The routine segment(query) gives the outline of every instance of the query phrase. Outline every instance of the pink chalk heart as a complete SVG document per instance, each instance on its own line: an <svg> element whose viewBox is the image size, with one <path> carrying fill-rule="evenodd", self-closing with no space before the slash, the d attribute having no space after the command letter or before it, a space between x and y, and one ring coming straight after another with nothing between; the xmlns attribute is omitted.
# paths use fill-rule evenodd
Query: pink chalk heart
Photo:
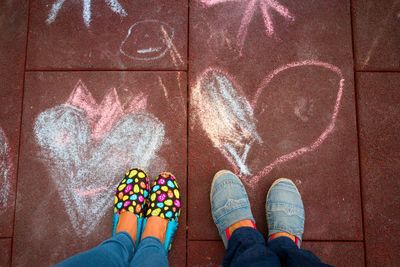
<svg viewBox="0 0 400 267"><path fill-rule="evenodd" d="M253 100L249 101L235 79L222 70L210 68L206 70L200 75L192 92L191 102L193 106L195 123L199 123L213 144L224 156L238 175L250 184L254 184L278 165L315 150L326 140L335 127L344 89L344 78L339 68L328 63L310 60L285 64L268 74L254 92ZM254 163L248 163L247 158L251 150L255 151L256 159ZM321 94L322 89L327 94L325 98L314 100L313 95L317 93ZM267 98L260 99L261 94L268 94ZM320 77L328 77L322 83Z"/></svg>
<svg viewBox="0 0 400 267"><path fill-rule="evenodd" d="M39 157L44 160L60 196L65 205L65 209L70 219L72 225L77 234L81 236L89 235L97 226L107 211L112 208L112 197L119 182L125 171L133 166L147 168L162 144L164 136L164 126L157 118L148 113L132 113L122 114L118 111L119 116L107 116L107 110L105 106L98 112L96 104L92 106L92 110L77 107L66 103L44 111L36 119L34 129L36 140L41 149ZM95 121L99 122L104 126L99 128ZM93 114L97 114L97 121ZM110 119L115 120L111 124ZM110 113L113 109L108 109Z"/></svg>

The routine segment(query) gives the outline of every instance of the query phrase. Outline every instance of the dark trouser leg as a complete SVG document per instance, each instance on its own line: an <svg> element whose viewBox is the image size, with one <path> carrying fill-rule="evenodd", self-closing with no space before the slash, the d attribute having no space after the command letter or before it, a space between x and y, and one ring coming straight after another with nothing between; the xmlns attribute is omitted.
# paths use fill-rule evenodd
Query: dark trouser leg
<svg viewBox="0 0 400 267"><path fill-rule="evenodd" d="M319 258L317 257L310 251L298 248L294 242L290 238L286 237L278 237L269 242L268 243L268 248L274 252L278 256L282 266L294 267L313 266L331 266L321 262Z"/></svg>
<svg viewBox="0 0 400 267"><path fill-rule="evenodd" d="M266 246L265 240L261 233L254 229L250 227L242 227L234 231L229 241L227 251L222 264L225 267L240 267L244 266L251 267L280 266L279 260L277 256L270 250Z"/></svg>

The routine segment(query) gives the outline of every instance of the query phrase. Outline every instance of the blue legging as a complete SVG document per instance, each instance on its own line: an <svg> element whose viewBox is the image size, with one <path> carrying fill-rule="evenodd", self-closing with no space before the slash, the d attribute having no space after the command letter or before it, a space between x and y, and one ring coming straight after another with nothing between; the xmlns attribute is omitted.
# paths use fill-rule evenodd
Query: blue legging
<svg viewBox="0 0 400 267"><path fill-rule="evenodd" d="M168 266L168 259L162 244L157 238L149 237L144 238L140 243L136 250L132 239L127 232L119 232L114 236L103 242L98 246L87 251L75 255L67 259L56 265L58 267L92 266L96 267L109 266L128 267L126 266L134 267L138 266L151 267L161 267Z"/></svg>
<svg viewBox="0 0 400 267"><path fill-rule="evenodd" d="M254 229L249 227L243 227L234 231L228 243L228 248L222 265L225 267L240 267L244 266L249 267L262 267L266 266L275 267L285 266L289 267L310 266L316 267L329 266L329 265L322 263L312 252L298 248L292 240L286 237L279 237L267 243L261 233Z"/></svg>
<svg viewBox="0 0 400 267"><path fill-rule="evenodd" d="M257 266L330 266L323 263L312 253L306 250L300 249L288 237L279 237L270 242L266 243L263 236L255 229L247 227L243 227L236 230L230 238L227 251L222 265L226 267ZM113 237L103 242L98 246L85 252L72 256L55 266L59 267L92 266L96 267L109 266L133 267L137 266L152 267L161 267L168 266L168 260L163 246L159 240L153 237L148 237L142 240L136 251L131 238L126 232L120 232Z"/></svg>

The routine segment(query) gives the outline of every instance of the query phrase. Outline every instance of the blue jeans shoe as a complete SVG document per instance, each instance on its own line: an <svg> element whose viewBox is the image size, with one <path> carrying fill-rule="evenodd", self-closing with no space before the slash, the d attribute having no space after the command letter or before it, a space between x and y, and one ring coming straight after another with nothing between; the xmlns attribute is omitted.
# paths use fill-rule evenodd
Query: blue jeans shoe
<svg viewBox="0 0 400 267"><path fill-rule="evenodd" d="M304 233L304 227L305 215L303 203L299 192L295 184L291 180L284 178L280 178L274 182L268 192L266 200L266 214L268 226L268 236L281 232L285 232L295 236L297 246L300 247L303 231Z"/></svg>
<svg viewBox="0 0 400 267"><path fill-rule="evenodd" d="M248 219L254 222L254 218L252 214L247 194L243 185L238 177L228 170L222 170L215 174L211 187L210 197L212 217L218 229L218 231L223 241L225 248L227 248L228 242L228 238L226 234L226 229L231 225L239 221Z"/></svg>

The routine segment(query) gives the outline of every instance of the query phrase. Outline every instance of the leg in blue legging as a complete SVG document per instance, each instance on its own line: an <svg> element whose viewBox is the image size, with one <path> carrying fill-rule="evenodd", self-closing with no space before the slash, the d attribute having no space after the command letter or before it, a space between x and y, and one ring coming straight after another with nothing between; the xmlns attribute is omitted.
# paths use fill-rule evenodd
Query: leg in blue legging
<svg viewBox="0 0 400 267"><path fill-rule="evenodd" d="M83 266L104 267L108 266L115 267L127 267L133 256L135 250L133 241L129 234L125 232L120 232L111 238L103 242L98 246L87 251L75 255L63 261L56 265L58 267L68 267Z"/></svg>
<svg viewBox="0 0 400 267"><path fill-rule="evenodd" d="M319 258L317 257L310 251L298 248L296 244L288 237L278 237L269 242L268 243L268 248L272 251L278 256L282 266L293 267L302 266L300 267L307 266L317 266L315 267L331 266L321 262Z"/></svg>
<svg viewBox="0 0 400 267"><path fill-rule="evenodd" d="M240 267L245 266L252 267L265 266L276 267L280 266L279 260L277 256L270 250L266 246L265 240L261 233L255 229L250 227L242 227L235 230L230 238L228 243L228 247L222 265L225 267Z"/></svg>
<svg viewBox="0 0 400 267"><path fill-rule="evenodd" d="M159 239L150 236L145 238L141 241L137 250L129 266L132 267L137 267L141 266L150 267L163 267L168 266L168 257L166 253L164 248Z"/></svg>
<svg viewBox="0 0 400 267"><path fill-rule="evenodd" d="M135 254L129 265L131 267L168 267L168 258L164 248L160 240L154 237L146 237L141 241Z"/></svg>

